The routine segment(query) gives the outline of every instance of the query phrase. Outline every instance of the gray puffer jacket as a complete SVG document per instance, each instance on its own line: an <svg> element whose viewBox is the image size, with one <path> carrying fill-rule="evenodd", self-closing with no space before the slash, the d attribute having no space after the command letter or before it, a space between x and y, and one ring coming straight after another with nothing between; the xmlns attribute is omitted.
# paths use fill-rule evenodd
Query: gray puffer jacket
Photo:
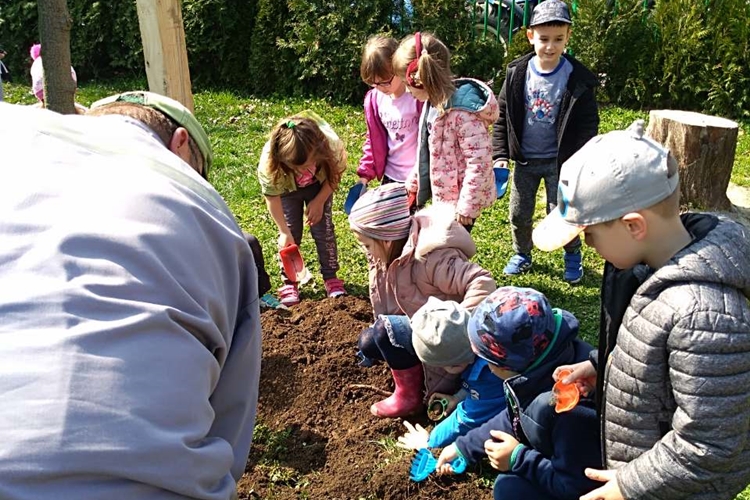
<svg viewBox="0 0 750 500"><path fill-rule="evenodd" d="M608 468L618 468L618 482L625 498L662 500L733 499L750 481L750 289L750 247L748 230L737 223L707 214L692 214L682 219L693 236L693 242L678 253L639 287L626 310L605 374L603 421L605 430L604 451Z"/></svg>

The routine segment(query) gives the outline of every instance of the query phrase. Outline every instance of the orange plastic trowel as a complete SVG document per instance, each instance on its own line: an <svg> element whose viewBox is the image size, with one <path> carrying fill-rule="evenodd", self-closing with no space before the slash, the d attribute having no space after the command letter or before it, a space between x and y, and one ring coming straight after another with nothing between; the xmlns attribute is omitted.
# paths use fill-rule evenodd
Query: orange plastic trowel
<svg viewBox="0 0 750 500"><path fill-rule="evenodd" d="M578 386L574 383L567 384L563 384L562 381L565 377L569 376L571 372L570 370L560 370L558 381L553 385L553 392L555 399L555 412L560 413L572 410L577 404L579 402L580 394Z"/></svg>
<svg viewBox="0 0 750 500"><path fill-rule="evenodd" d="M279 254L284 271L288 279L296 282L302 284L306 283L311 277L309 272L305 265L298 247L297 245L291 245L280 249Z"/></svg>

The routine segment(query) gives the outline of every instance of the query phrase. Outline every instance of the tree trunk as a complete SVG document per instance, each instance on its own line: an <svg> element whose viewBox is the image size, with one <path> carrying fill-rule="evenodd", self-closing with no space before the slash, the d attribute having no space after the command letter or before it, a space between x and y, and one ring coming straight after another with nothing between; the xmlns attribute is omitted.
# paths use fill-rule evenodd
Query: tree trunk
<svg viewBox="0 0 750 500"><path fill-rule="evenodd" d="M651 110L647 133L651 137L668 148L679 164L681 196L681 204L707 210L730 210L732 205L726 194L733 166L738 135L738 124L728 119L692 112L673 110Z"/></svg>
<svg viewBox="0 0 750 500"><path fill-rule="evenodd" d="M43 53L42 58L44 73L44 88L45 106L49 109L64 114L74 114L76 111L74 102L76 85L71 76L70 33L72 23L68 10L66 0L38 0L39 28Z"/></svg>

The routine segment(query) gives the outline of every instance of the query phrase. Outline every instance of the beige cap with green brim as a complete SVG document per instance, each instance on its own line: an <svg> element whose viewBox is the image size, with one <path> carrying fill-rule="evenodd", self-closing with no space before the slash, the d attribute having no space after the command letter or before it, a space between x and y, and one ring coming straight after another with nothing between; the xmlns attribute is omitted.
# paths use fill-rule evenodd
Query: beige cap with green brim
<svg viewBox="0 0 750 500"><path fill-rule="evenodd" d="M195 142L204 159L203 177L208 179L208 175L213 159L212 151L208 136L203 128L193 114L184 106L176 100L156 93L145 91L131 91L107 97L94 102L90 108L92 109L117 102L125 102L137 104L153 108L167 116L180 126L186 129Z"/></svg>

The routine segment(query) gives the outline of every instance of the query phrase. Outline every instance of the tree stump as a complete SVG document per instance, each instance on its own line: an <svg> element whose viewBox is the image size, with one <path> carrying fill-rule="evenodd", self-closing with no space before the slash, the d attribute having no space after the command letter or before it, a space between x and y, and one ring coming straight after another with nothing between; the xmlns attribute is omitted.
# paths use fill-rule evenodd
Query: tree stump
<svg viewBox="0 0 750 500"><path fill-rule="evenodd" d="M679 164L681 204L708 210L730 210L732 206L726 194L729 183L734 161L739 128L737 123L727 119L693 112L674 110L651 110L646 134L668 148Z"/></svg>

